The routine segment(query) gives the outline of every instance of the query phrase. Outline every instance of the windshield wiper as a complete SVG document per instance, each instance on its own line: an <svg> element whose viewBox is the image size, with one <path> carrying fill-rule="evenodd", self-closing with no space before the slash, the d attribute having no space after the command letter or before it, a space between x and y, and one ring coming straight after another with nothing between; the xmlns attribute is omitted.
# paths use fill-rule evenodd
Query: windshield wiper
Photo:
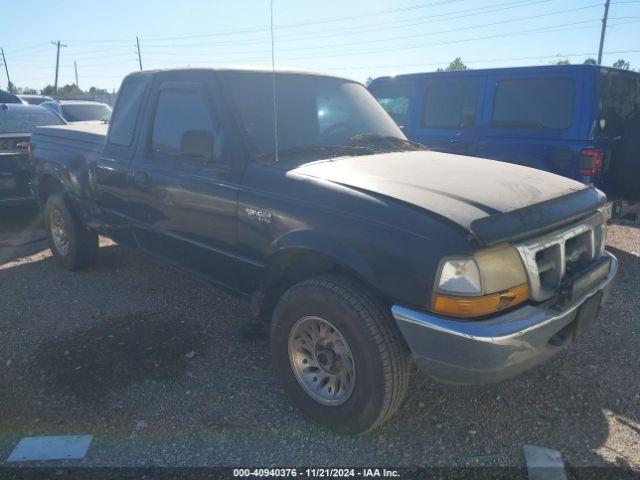
<svg viewBox="0 0 640 480"><path fill-rule="evenodd" d="M286 149L278 150L278 158L290 158L294 156L312 154L319 154L326 158L337 156L352 156L369 155L375 153L374 149L353 145L312 145L308 146L296 147ZM271 160L275 159L275 152L257 155L257 160Z"/></svg>
<svg viewBox="0 0 640 480"><path fill-rule="evenodd" d="M359 146L366 145L377 151L404 151L427 150L425 146L419 143L402 138L393 136L387 136L375 133L362 133L349 138L348 143L353 146Z"/></svg>

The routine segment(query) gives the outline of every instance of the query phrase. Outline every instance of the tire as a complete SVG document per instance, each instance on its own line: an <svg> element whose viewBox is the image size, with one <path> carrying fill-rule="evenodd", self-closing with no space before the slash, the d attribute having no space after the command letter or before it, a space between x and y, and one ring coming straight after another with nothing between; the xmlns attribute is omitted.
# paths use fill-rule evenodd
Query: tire
<svg viewBox="0 0 640 480"><path fill-rule="evenodd" d="M312 419L342 433L365 433L380 427L396 413L406 395L409 375L408 350L388 310L381 302L358 283L339 276L327 275L306 280L292 287L282 296L275 310L271 327L271 351L275 372L293 404ZM313 383L317 371L320 383ZM313 336L314 329L323 332ZM318 388L329 376L324 387ZM340 338L347 342L345 347ZM331 371L340 373L332 376Z"/></svg>
<svg viewBox="0 0 640 480"><path fill-rule="evenodd" d="M98 250L98 235L94 232L87 230L70 209L63 193L54 193L47 199L43 213L46 230L50 249L55 260L61 267L67 270L77 270L87 268L93 264Z"/></svg>

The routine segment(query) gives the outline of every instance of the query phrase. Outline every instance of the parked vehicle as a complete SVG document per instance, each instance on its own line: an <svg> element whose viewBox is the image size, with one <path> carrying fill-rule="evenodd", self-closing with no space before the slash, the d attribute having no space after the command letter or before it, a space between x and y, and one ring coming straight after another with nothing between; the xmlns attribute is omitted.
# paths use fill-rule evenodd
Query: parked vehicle
<svg viewBox="0 0 640 480"><path fill-rule="evenodd" d="M110 107L106 104L98 102L82 100L56 100L44 102L40 106L50 109L65 119L68 123L85 122L109 122L112 111Z"/></svg>
<svg viewBox="0 0 640 480"><path fill-rule="evenodd" d="M619 196L637 199L640 195L640 149L620 148L623 143L632 141L634 137L629 127L640 105L640 73L589 65L570 65L509 68L411 74L377 78L369 86L370 91L403 129L408 138L436 150L505 161L533 167L597 186L613 197Z"/></svg>
<svg viewBox="0 0 640 480"><path fill-rule="evenodd" d="M24 102L33 105L39 105L44 102L51 101L55 100L51 97L42 95L30 94L22 94L18 97Z"/></svg>
<svg viewBox="0 0 640 480"><path fill-rule="evenodd" d="M66 123L50 111L43 108L19 103L6 104L0 103L0 205L30 202L34 200L29 189L30 171L27 155L28 141L32 132L37 126L46 125L58 125Z"/></svg>
<svg viewBox="0 0 640 480"><path fill-rule="evenodd" d="M0 90L0 104L20 104L24 103L18 96L12 93L6 91Z"/></svg>
<svg viewBox="0 0 640 480"><path fill-rule="evenodd" d="M89 267L97 254L99 233L192 272L248 299L255 313L270 321L272 359L276 372L292 402L309 416L340 431L363 432L381 425L395 413L407 392L409 351L423 371L441 381L465 384L493 382L511 377L543 361L573 341L594 321L617 267L617 260L605 250L604 195L591 186L522 166L427 151L409 140L362 85L342 78L288 71L186 69L133 73L123 81L111 124L38 128L32 139L33 188L42 205L53 257L65 269Z"/></svg>

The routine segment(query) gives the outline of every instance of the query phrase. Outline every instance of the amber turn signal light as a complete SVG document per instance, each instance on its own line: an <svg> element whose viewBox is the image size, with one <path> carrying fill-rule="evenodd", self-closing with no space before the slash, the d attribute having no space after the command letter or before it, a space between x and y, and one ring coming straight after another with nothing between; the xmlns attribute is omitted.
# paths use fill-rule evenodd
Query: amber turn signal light
<svg viewBox="0 0 640 480"><path fill-rule="evenodd" d="M529 297L529 292L527 284L523 284L504 291L482 296L474 297L448 296L437 294L433 296L432 307L433 312L450 316L461 317L477 317L494 313L514 306L526 301Z"/></svg>

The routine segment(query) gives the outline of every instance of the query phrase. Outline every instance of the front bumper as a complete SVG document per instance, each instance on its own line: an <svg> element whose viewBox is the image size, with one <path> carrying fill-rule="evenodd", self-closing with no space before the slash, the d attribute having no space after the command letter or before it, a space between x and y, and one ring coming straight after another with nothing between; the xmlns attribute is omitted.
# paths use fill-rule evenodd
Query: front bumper
<svg viewBox="0 0 640 480"><path fill-rule="evenodd" d="M392 313L413 355L415 361L422 371L439 381L458 384L480 384L497 382L516 375L546 360L573 340L563 335L577 319L578 309L589 300L598 301L597 296L601 295L601 303L605 299L618 266L616 258L609 253L604 253L611 258L609 273L598 285L559 311L552 300L536 305L528 305L487 320L473 321L462 321L413 310L397 305L392 306Z"/></svg>

